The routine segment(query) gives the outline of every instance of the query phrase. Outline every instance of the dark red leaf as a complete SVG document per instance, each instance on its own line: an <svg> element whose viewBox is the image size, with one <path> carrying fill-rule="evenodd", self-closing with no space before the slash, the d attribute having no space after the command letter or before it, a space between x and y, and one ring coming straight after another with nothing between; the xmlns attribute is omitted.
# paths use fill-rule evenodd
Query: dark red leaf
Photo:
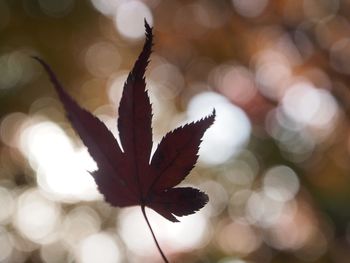
<svg viewBox="0 0 350 263"><path fill-rule="evenodd" d="M198 151L202 136L209 126L213 123L215 116L215 111L210 116L193 123L187 124L174 130L174 131L168 133L161 141L152 158L151 165L151 171L150 175L153 177L148 180L154 184L148 187L149 191L154 191L158 192L174 186L178 184L187 176L194 166L198 158Z"/></svg>
<svg viewBox="0 0 350 263"><path fill-rule="evenodd" d="M100 120L87 111L81 108L64 90L51 69L44 61L37 57L33 57L41 63L49 75L52 82L67 113L68 118L86 146L90 154L96 162L99 170L93 173L94 178L97 184L99 189L112 204L116 206L128 206L138 204L137 193L131 190L133 185L130 181L125 167L126 159L113 135Z"/></svg>
<svg viewBox="0 0 350 263"><path fill-rule="evenodd" d="M180 187L178 188L171 188L168 190L158 193L151 194L150 198L150 202L148 206L169 220L174 222L178 222L174 215L178 216L182 216L191 214L197 211L205 205L208 201L208 196L202 192L197 189L186 187L184 188Z"/></svg>
<svg viewBox="0 0 350 263"><path fill-rule="evenodd" d="M49 75L52 82L67 113L68 118L90 153L98 165L98 170L92 173L99 190L104 196L106 201L112 205L122 207L134 205L148 206L169 220L174 222L178 221L175 216L182 216L192 214L204 206L208 201L208 195L196 189L187 187L173 188L187 176L195 165L198 158L198 152L203 134L214 121L215 117L215 111L210 115L200 120L178 128L166 135L159 144L151 161L152 137L152 110L146 87L144 75L152 48L152 30L146 22L146 40L142 51L126 81L119 107L118 127L122 149L106 126L89 112L81 108L64 90L51 69L44 61L39 58L35 57L43 66Z"/></svg>
<svg viewBox="0 0 350 263"><path fill-rule="evenodd" d="M133 177L134 185L137 189L139 196L143 195L142 191L143 187L142 186L144 179L148 173L150 156L152 148L152 129L151 125L152 119L152 111L150 101L146 90L146 85L144 76L145 72L151 52L152 44L152 30L146 22L146 41L143 49L132 70L129 74L124 87L122 96L119 107L119 112L118 127L121 143L126 156L128 171L128 176Z"/></svg>

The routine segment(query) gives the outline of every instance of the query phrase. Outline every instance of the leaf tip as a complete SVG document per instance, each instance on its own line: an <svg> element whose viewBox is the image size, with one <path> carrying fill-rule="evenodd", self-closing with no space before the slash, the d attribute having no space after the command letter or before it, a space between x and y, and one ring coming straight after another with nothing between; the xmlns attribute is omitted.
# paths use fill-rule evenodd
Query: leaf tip
<svg viewBox="0 0 350 263"><path fill-rule="evenodd" d="M145 17L144 21L145 31L146 38L151 39L153 36L153 29L149 24L146 19Z"/></svg>
<svg viewBox="0 0 350 263"><path fill-rule="evenodd" d="M214 107L210 115L209 115L205 118L209 119L209 124L210 122L209 126L210 126L214 123L216 116L216 110Z"/></svg>
<svg viewBox="0 0 350 263"><path fill-rule="evenodd" d="M30 57L35 60L40 61L40 58L38 56L32 55Z"/></svg>
<svg viewBox="0 0 350 263"><path fill-rule="evenodd" d="M39 63L45 68L43 69L47 69L48 65L47 64L44 60L37 56L33 55L31 56L30 57L35 60Z"/></svg>

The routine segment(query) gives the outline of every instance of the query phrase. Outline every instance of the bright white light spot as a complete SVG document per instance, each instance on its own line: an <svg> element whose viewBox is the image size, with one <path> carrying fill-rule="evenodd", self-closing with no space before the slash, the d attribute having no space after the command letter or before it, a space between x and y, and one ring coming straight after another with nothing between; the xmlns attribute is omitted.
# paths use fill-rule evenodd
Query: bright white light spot
<svg viewBox="0 0 350 263"><path fill-rule="evenodd" d="M305 83L300 83L291 87L283 99L283 108L287 114L291 116L294 119L299 120L304 123L311 121L320 106L320 102L319 97L315 88L311 84Z"/></svg>
<svg viewBox="0 0 350 263"><path fill-rule="evenodd" d="M151 209L146 209L147 215L159 242L165 244L171 244L172 251L178 251L191 250L202 247L204 245L209 241L206 235L210 229L205 217L201 212L197 212L196 214L179 218L181 222L180 224L175 224L162 217ZM130 208L124 210L120 216L120 233L123 240L131 251L139 255L150 256L157 253L154 249L154 242L151 236L148 228L140 210L140 208Z"/></svg>
<svg viewBox="0 0 350 263"><path fill-rule="evenodd" d="M268 49L264 50L257 55L256 62L256 80L258 84L258 88L263 95L271 99L278 100L281 98L285 91L285 87L290 78L292 74L291 71L290 62L286 56L275 50Z"/></svg>
<svg viewBox="0 0 350 263"><path fill-rule="evenodd" d="M319 231L317 225L311 215L310 219L310 211L304 211L311 208L306 208L304 203L300 208L294 200L287 203L283 210L283 214L281 215L281 219L269 229L269 237L265 241L270 245L275 248L285 250L297 250L297 249L309 247L309 242L314 243L315 234ZM322 244L322 240L317 240L317 242L321 241L320 243Z"/></svg>
<svg viewBox="0 0 350 263"><path fill-rule="evenodd" d="M254 192L250 197L247 203L246 210L248 220L253 224L258 225L262 227L269 227L276 223L279 219L282 213L284 203L275 200L268 196L263 192Z"/></svg>
<svg viewBox="0 0 350 263"><path fill-rule="evenodd" d="M120 250L115 240L110 234L101 232L103 233L94 234L89 236L82 241L79 245L79 262L84 263L94 263L98 262L111 263L121 262L121 255Z"/></svg>
<svg viewBox="0 0 350 263"><path fill-rule="evenodd" d="M221 248L228 254L237 254L244 255L249 254L258 249L261 243L261 239L255 232L253 228L248 224L244 224L233 221L221 228L218 237L218 242Z"/></svg>
<svg viewBox="0 0 350 263"><path fill-rule="evenodd" d="M129 208L123 210L118 221L120 225L119 229L121 237L126 244L129 249L135 253L139 255L143 255L144 254L149 255L155 253L152 249L154 245L145 221L141 214L141 210L136 208ZM159 230L159 226L157 223L157 227L154 230L159 242L161 242L158 234ZM155 226L155 222L149 218L150 222Z"/></svg>
<svg viewBox="0 0 350 263"><path fill-rule="evenodd" d="M199 160L210 165L216 165L225 162L245 146L249 139L251 128L250 120L242 110L231 103L224 97L214 92L204 92L193 97L189 103L187 111L188 115L188 121L193 121L204 117L210 113L215 107L216 113L216 118L212 127L208 129L204 136L199 152Z"/></svg>
<svg viewBox="0 0 350 263"><path fill-rule="evenodd" d="M44 243L49 242L52 237L50 237L57 229L58 225L60 222L60 213L61 215L60 207L55 203L47 199L37 190L32 189L26 191L19 197L17 209L14 222L16 227L24 236L33 241L39 243Z"/></svg>
<svg viewBox="0 0 350 263"><path fill-rule="evenodd" d="M0 186L0 224L3 223L7 223L10 218L11 217L14 210L15 204L14 198L9 190L5 188Z"/></svg>
<svg viewBox="0 0 350 263"><path fill-rule="evenodd" d="M0 89L5 89L14 87L19 81L22 75L22 70L21 66L17 63L9 63L9 59L10 55L9 54L5 54L1 56L0 57Z"/></svg>
<svg viewBox="0 0 350 263"><path fill-rule="evenodd" d="M234 66L236 67L231 67L224 71L220 83L217 84L219 91L231 100L231 101L241 103L246 103L250 101L254 97L256 93L256 89L254 84L253 77L250 71L244 67L240 66Z"/></svg>
<svg viewBox="0 0 350 263"><path fill-rule="evenodd" d="M152 88L152 91L157 94L158 97L168 99L172 99L177 96L179 92L184 85L184 79L179 69L175 66L169 63L162 63L153 68L151 72L149 78L154 84Z"/></svg>
<svg viewBox="0 0 350 263"><path fill-rule="evenodd" d="M108 95L109 99L113 105L118 105L122 96L123 89L125 81L126 81L128 76L128 72L126 72L120 71L117 76L114 77L110 82L108 86Z"/></svg>
<svg viewBox="0 0 350 263"><path fill-rule="evenodd" d="M248 221L246 217L245 216L246 204L250 197L253 193L254 192L248 189L242 189L244 190L239 190L234 193L231 197L228 204L228 211L231 219L241 223L248 223Z"/></svg>
<svg viewBox="0 0 350 263"><path fill-rule="evenodd" d="M120 142L118 127L116 122L116 118L108 115L96 114L94 113L106 126L111 132L118 142L119 145L122 149L121 144L121 140Z"/></svg>
<svg viewBox="0 0 350 263"><path fill-rule="evenodd" d="M106 42L98 42L90 46L86 52L85 57L85 63L87 68L91 74L97 77L108 77L119 68L121 61L121 57L116 47L112 43Z"/></svg>
<svg viewBox="0 0 350 263"><path fill-rule="evenodd" d="M310 135L310 130L305 128L305 126L297 122L286 115L280 107L269 112L266 119L266 129L272 137L278 141L280 149L284 152L286 158L294 162L302 162L306 160L311 154L316 145L317 140L322 141L328 133L330 131L323 132L321 133L319 129L316 129L314 133Z"/></svg>
<svg viewBox="0 0 350 263"><path fill-rule="evenodd" d="M263 183L264 185L264 191L266 195L278 201L285 202L293 199L299 190L299 180L297 176L293 170L286 166L276 166L268 170L265 174Z"/></svg>
<svg viewBox="0 0 350 263"><path fill-rule="evenodd" d="M96 169L96 165L86 150L82 148L76 149L70 140L61 128L53 122L41 120L30 124L22 131L19 148L28 158L32 167L37 170L38 182L39 186L49 193L61 200L69 201L80 200L90 200L99 198L99 194L97 190L96 186L92 177L87 171L92 171Z"/></svg>
<svg viewBox="0 0 350 263"><path fill-rule="evenodd" d="M9 262L8 259L10 257L13 250L13 246L9 235L5 228L4 228L0 226L0 262Z"/></svg>
<svg viewBox="0 0 350 263"><path fill-rule="evenodd" d="M118 31L123 37L133 40L137 40L143 37L145 29L144 28L144 20L145 18L151 27L153 23L153 17L151 11L148 6L143 3L139 1L132 0L124 2L118 7L115 18L115 24Z"/></svg>
<svg viewBox="0 0 350 263"><path fill-rule="evenodd" d="M79 206L70 211L66 216L62 225L62 239L68 246L73 247L81 241L90 235L95 234L99 232L101 228L101 219L95 210L90 207L86 206Z"/></svg>
<svg viewBox="0 0 350 263"><path fill-rule="evenodd" d="M118 7L124 0L112 0L114 1L108 0L91 0L92 3L95 8L100 12L105 15L114 15L116 12Z"/></svg>
<svg viewBox="0 0 350 263"><path fill-rule="evenodd" d="M209 200L208 204L201 210L209 216L216 216L218 215L226 208L228 200L228 195L225 189L222 185L217 182L213 180L209 180L204 182L200 184L199 188L203 191L209 196Z"/></svg>
<svg viewBox="0 0 350 263"><path fill-rule="evenodd" d="M26 117L26 115L20 112L14 112L12 113L7 115L1 120L0 127L0 137L3 142L7 145L12 147L16 147L16 142L18 139L20 127Z"/></svg>
<svg viewBox="0 0 350 263"><path fill-rule="evenodd" d="M253 182L256 174L255 173L251 164L245 161L236 160L233 166L226 170L224 174L226 178L236 185L249 187Z"/></svg>
<svg viewBox="0 0 350 263"><path fill-rule="evenodd" d="M232 0L232 2L237 12L241 15L247 17L255 17L260 15L264 10L268 3L268 0Z"/></svg>
<svg viewBox="0 0 350 263"><path fill-rule="evenodd" d="M36 53L32 50L28 50L22 49L24 50L17 50L13 52L0 55L0 90L4 89L15 88L20 86L30 81L35 73L33 65L34 65L34 61L30 58L29 54Z"/></svg>
<svg viewBox="0 0 350 263"><path fill-rule="evenodd" d="M335 120L337 113L338 108L335 99L330 95L328 91L322 89L318 89L314 87L311 83L305 82L298 82L291 86L287 91L285 95L282 100L282 108L285 113L291 118L295 121L305 125L314 126L315 128L319 128L324 129L331 125Z"/></svg>
<svg viewBox="0 0 350 263"><path fill-rule="evenodd" d="M267 96L269 98L277 100L283 95L284 91L284 82L291 76L291 72L290 67L285 64L274 62L268 62L270 63L265 63L260 66L257 70L256 75L257 82L260 83L259 88L263 95Z"/></svg>

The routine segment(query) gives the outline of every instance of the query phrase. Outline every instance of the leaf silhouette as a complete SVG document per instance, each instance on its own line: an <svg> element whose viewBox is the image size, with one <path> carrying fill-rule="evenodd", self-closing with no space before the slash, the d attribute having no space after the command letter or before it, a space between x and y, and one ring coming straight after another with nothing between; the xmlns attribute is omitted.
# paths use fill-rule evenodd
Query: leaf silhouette
<svg viewBox="0 0 350 263"><path fill-rule="evenodd" d="M208 196L197 189L189 187L174 187L182 181L190 172L195 165L198 158L198 152L202 137L207 128L211 126L215 118L215 110L208 116L196 122L189 123L166 134L159 144L151 159L152 139L152 108L146 88L145 77L145 72L152 51L153 39L152 30L145 20L146 38L143 49L125 83L119 109L118 128L122 149L112 134L103 123L89 112L81 108L65 91L52 70L41 58L34 57L45 69L65 109L69 120L98 166L98 170L91 173L100 191L107 202L114 206L122 207L140 205L145 218L164 260L168 263L158 244L145 213L145 206L154 210L172 222L179 221L175 216L182 216L194 213L203 207L208 201Z"/></svg>

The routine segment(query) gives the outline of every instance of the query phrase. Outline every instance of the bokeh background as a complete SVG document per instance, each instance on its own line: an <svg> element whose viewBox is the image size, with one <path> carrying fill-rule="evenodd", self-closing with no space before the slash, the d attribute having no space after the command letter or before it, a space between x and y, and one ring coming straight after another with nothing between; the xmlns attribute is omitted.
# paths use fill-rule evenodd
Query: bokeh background
<svg viewBox="0 0 350 263"><path fill-rule="evenodd" d="M170 223L152 211L146 210L162 248L172 262L266 263L311 262L350 262L350 121L350 0L202 0L192 1L130 0L0 0L0 262L45 262L49 263L70 262L94 263L131 262L162 262L138 207L121 209L112 207L104 202L88 172L97 167L68 122L51 84L41 68L30 56L38 55L50 64L67 90L81 105L95 114L118 136L116 127L117 109L124 81L142 47L144 36L143 18L154 26L155 44L147 74L147 83L154 111L154 141L158 142L166 132L186 122L205 116L215 107L218 119L205 135L198 164L183 184L196 186L209 194L210 203L198 213L182 218L180 223Z"/></svg>

